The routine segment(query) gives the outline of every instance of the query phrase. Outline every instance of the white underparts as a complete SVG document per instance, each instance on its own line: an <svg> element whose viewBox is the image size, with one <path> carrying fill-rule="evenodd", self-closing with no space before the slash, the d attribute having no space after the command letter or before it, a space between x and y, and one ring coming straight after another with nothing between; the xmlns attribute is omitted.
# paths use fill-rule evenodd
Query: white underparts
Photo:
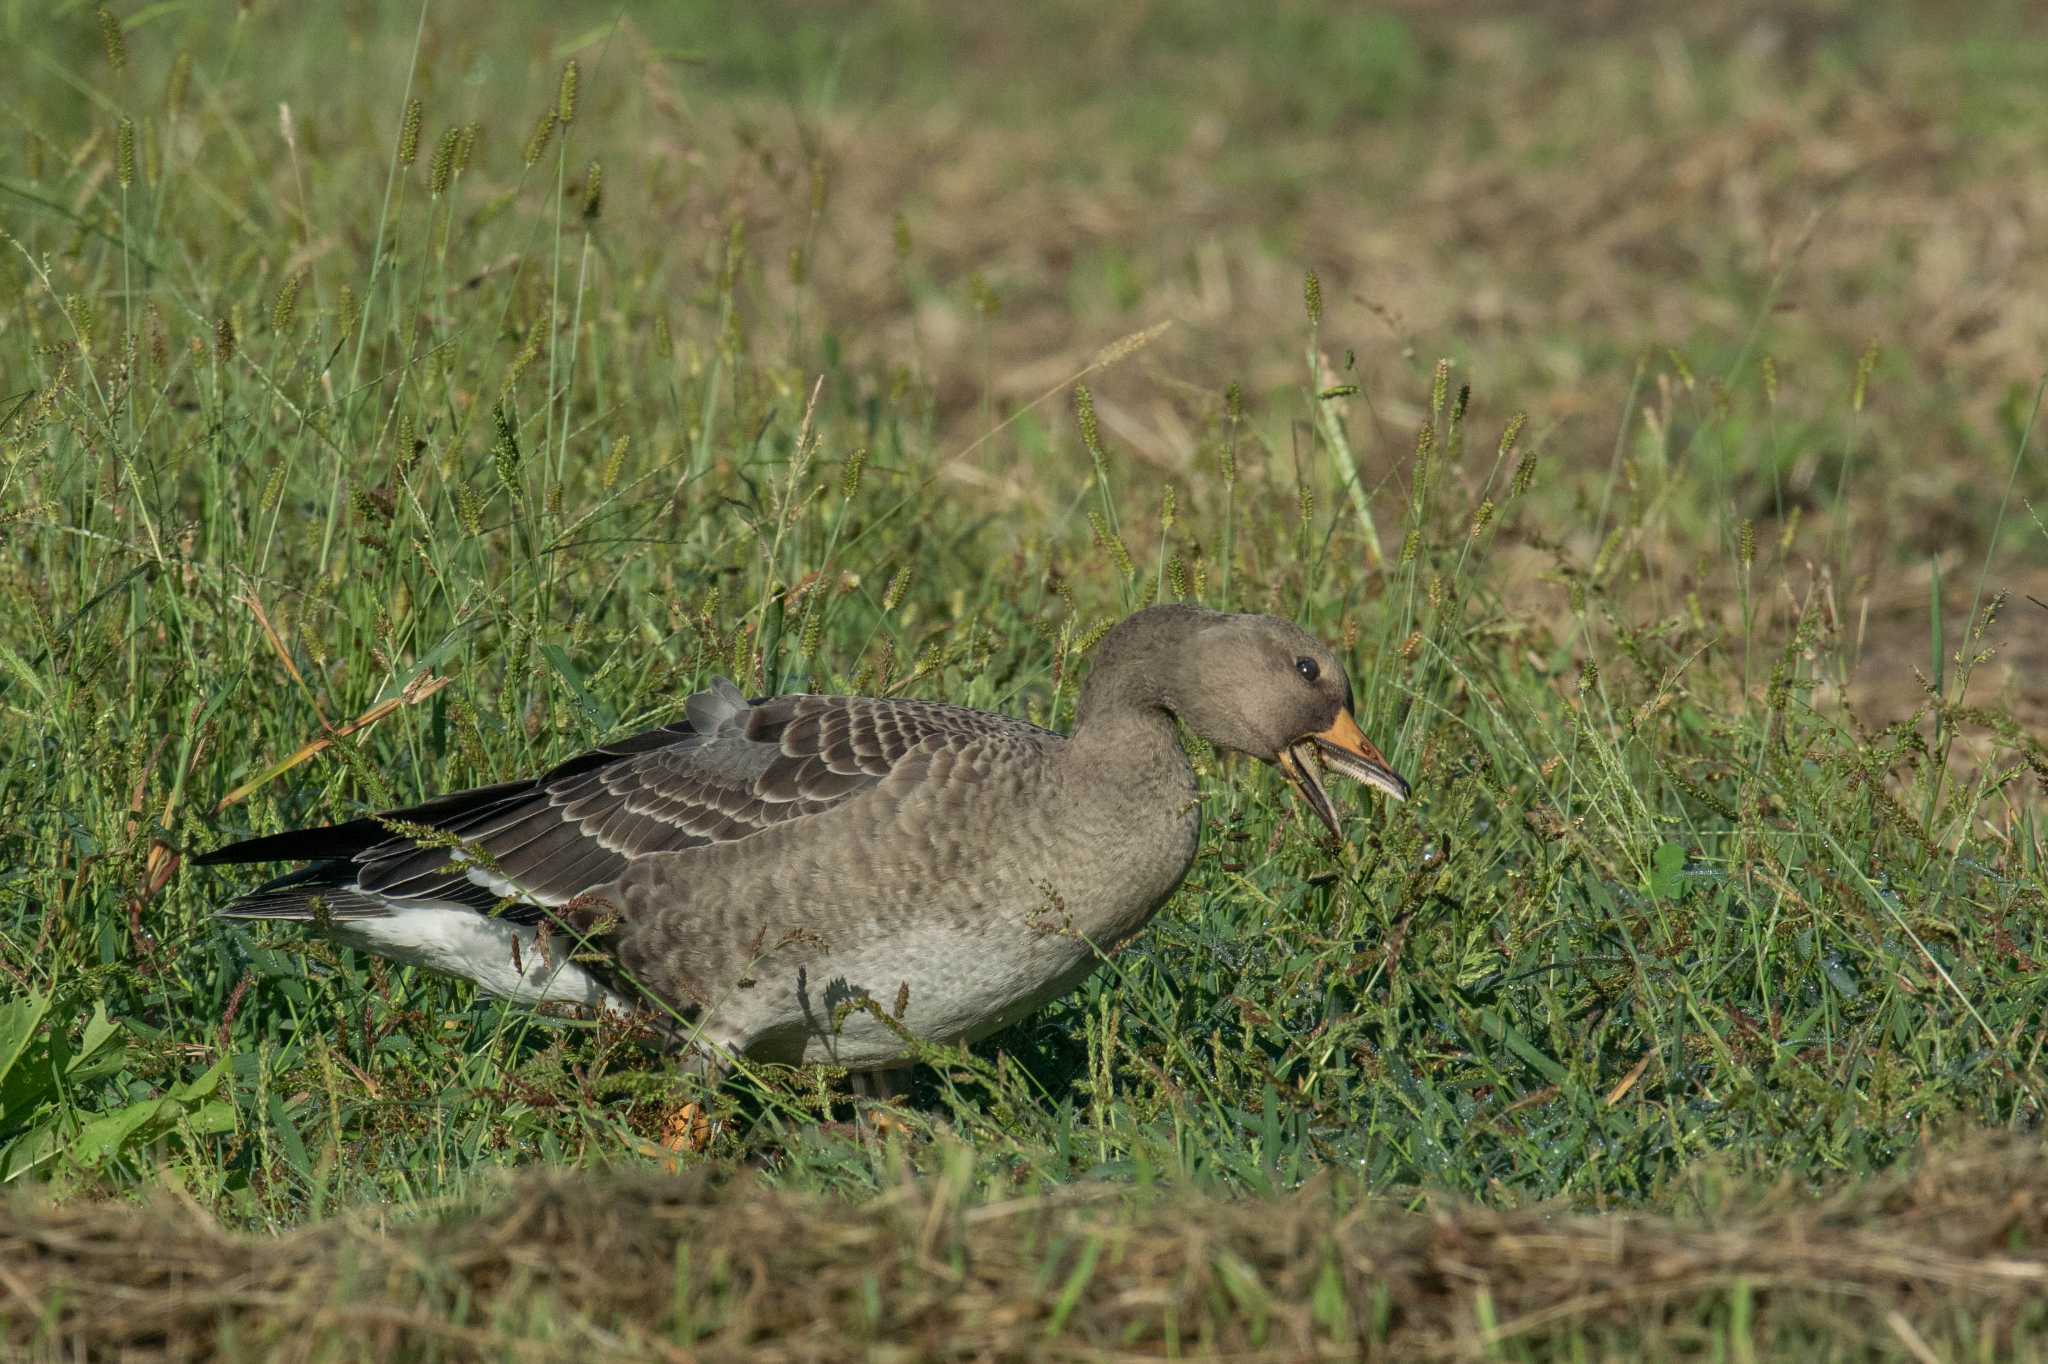
<svg viewBox="0 0 2048 1364"><path fill-rule="evenodd" d="M628 1013L633 1007L570 958L575 948L574 936L557 928L543 945L537 928L483 915L468 907L408 901L388 901L387 916L354 918L334 923L333 932L337 940L387 958L470 980L486 991L526 1004L564 1003Z"/></svg>

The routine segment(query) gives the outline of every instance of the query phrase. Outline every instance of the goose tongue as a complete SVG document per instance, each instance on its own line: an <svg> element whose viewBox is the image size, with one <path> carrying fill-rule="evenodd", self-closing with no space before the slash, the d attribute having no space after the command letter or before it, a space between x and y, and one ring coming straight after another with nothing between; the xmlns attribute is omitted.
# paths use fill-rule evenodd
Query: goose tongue
<svg viewBox="0 0 2048 1364"><path fill-rule="evenodd" d="M1308 805L1334 837L1342 838L1335 808L1315 769L1324 764L1348 777L1381 790L1396 800L1405 800L1410 787L1389 765L1376 748L1367 740L1348 711L1341 709L1329 729L1299 739L1278 755L1278 764Z"/></svg>

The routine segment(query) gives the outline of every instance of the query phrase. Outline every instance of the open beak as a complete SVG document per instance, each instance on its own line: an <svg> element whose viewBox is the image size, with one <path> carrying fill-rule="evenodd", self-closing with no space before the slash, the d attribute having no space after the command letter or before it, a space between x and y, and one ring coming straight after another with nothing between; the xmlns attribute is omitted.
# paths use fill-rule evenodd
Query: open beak
<svg viewBox="0 0 2048 1364"><path fill-rule="evenodd" d="M1407 782L1392 770L1376 747L1366 738L1347 709L1340 709L1333 724L1327 729L1296 741L1277 756L1277 763L1333 837L1341 838L1336 810L1315 769L1323 764L1353 779L1382 790L1396 800L1405 800L1409 790Z"/></svg>

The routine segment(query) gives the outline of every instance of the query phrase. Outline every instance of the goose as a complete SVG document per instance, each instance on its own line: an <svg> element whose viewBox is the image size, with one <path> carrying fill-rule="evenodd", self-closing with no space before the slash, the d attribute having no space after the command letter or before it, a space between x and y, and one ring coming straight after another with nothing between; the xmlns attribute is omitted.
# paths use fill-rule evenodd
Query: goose
<svg viewBox="0 0 2048 1364"><path fill-rule="evenodd" d="M535 777L449 794L382 815L253 838L200 855L198 864L308 863L225 904L220 918L312 923L342 944L462 978L515 1001L659 1012L688 1064L715 1076L735 1061L844 1066L865 1093L894 1093L920 1044L982 1039L1072 989L1153 917L1183 879L1198 850L1200 794L1178 730L1277 767L1333 838L1341 838L1339 813L1318 769L1333 771L1401 801L1410 789L1355 722L1345 668L1326 644L1280 618L1169 604L1132 613L1099 640L1067 735L1000 714L925 700L794 693L751 699L722 677L686 700L683 719L594 748Z"/></svg>

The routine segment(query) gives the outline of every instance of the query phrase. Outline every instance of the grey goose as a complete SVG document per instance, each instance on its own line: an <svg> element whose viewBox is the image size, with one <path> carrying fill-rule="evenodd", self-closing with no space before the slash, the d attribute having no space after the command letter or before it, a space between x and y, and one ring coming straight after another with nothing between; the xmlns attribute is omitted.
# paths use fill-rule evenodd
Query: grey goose
<svg viewBox="0 0 2048 1364"><path fill-rule="evenodd" d="M713 1074L735 1057L882 1072L909 1064L902 1031L932 1044L980 1039L1074 987L1115 947L1139 931L1178 886L1197 852L1200 795L1175 722L1213 745L1277 765L1333 837L1339 814L1316 771L1323 766L1403 800L1409 788L1354 723L1346 671L1325 644L1282 619L1164 604L1128 616L1097 643L1068 736L998 714L928 701L800 694L750 700L724 678L688 699L683 720L596 748L533 778L460 792L384 815L250 839L199 856L197 863L310 862L226 905L223 918L312 921L344 944L465 978L512 1000L631 1008L651 1001Z"/></svg>

